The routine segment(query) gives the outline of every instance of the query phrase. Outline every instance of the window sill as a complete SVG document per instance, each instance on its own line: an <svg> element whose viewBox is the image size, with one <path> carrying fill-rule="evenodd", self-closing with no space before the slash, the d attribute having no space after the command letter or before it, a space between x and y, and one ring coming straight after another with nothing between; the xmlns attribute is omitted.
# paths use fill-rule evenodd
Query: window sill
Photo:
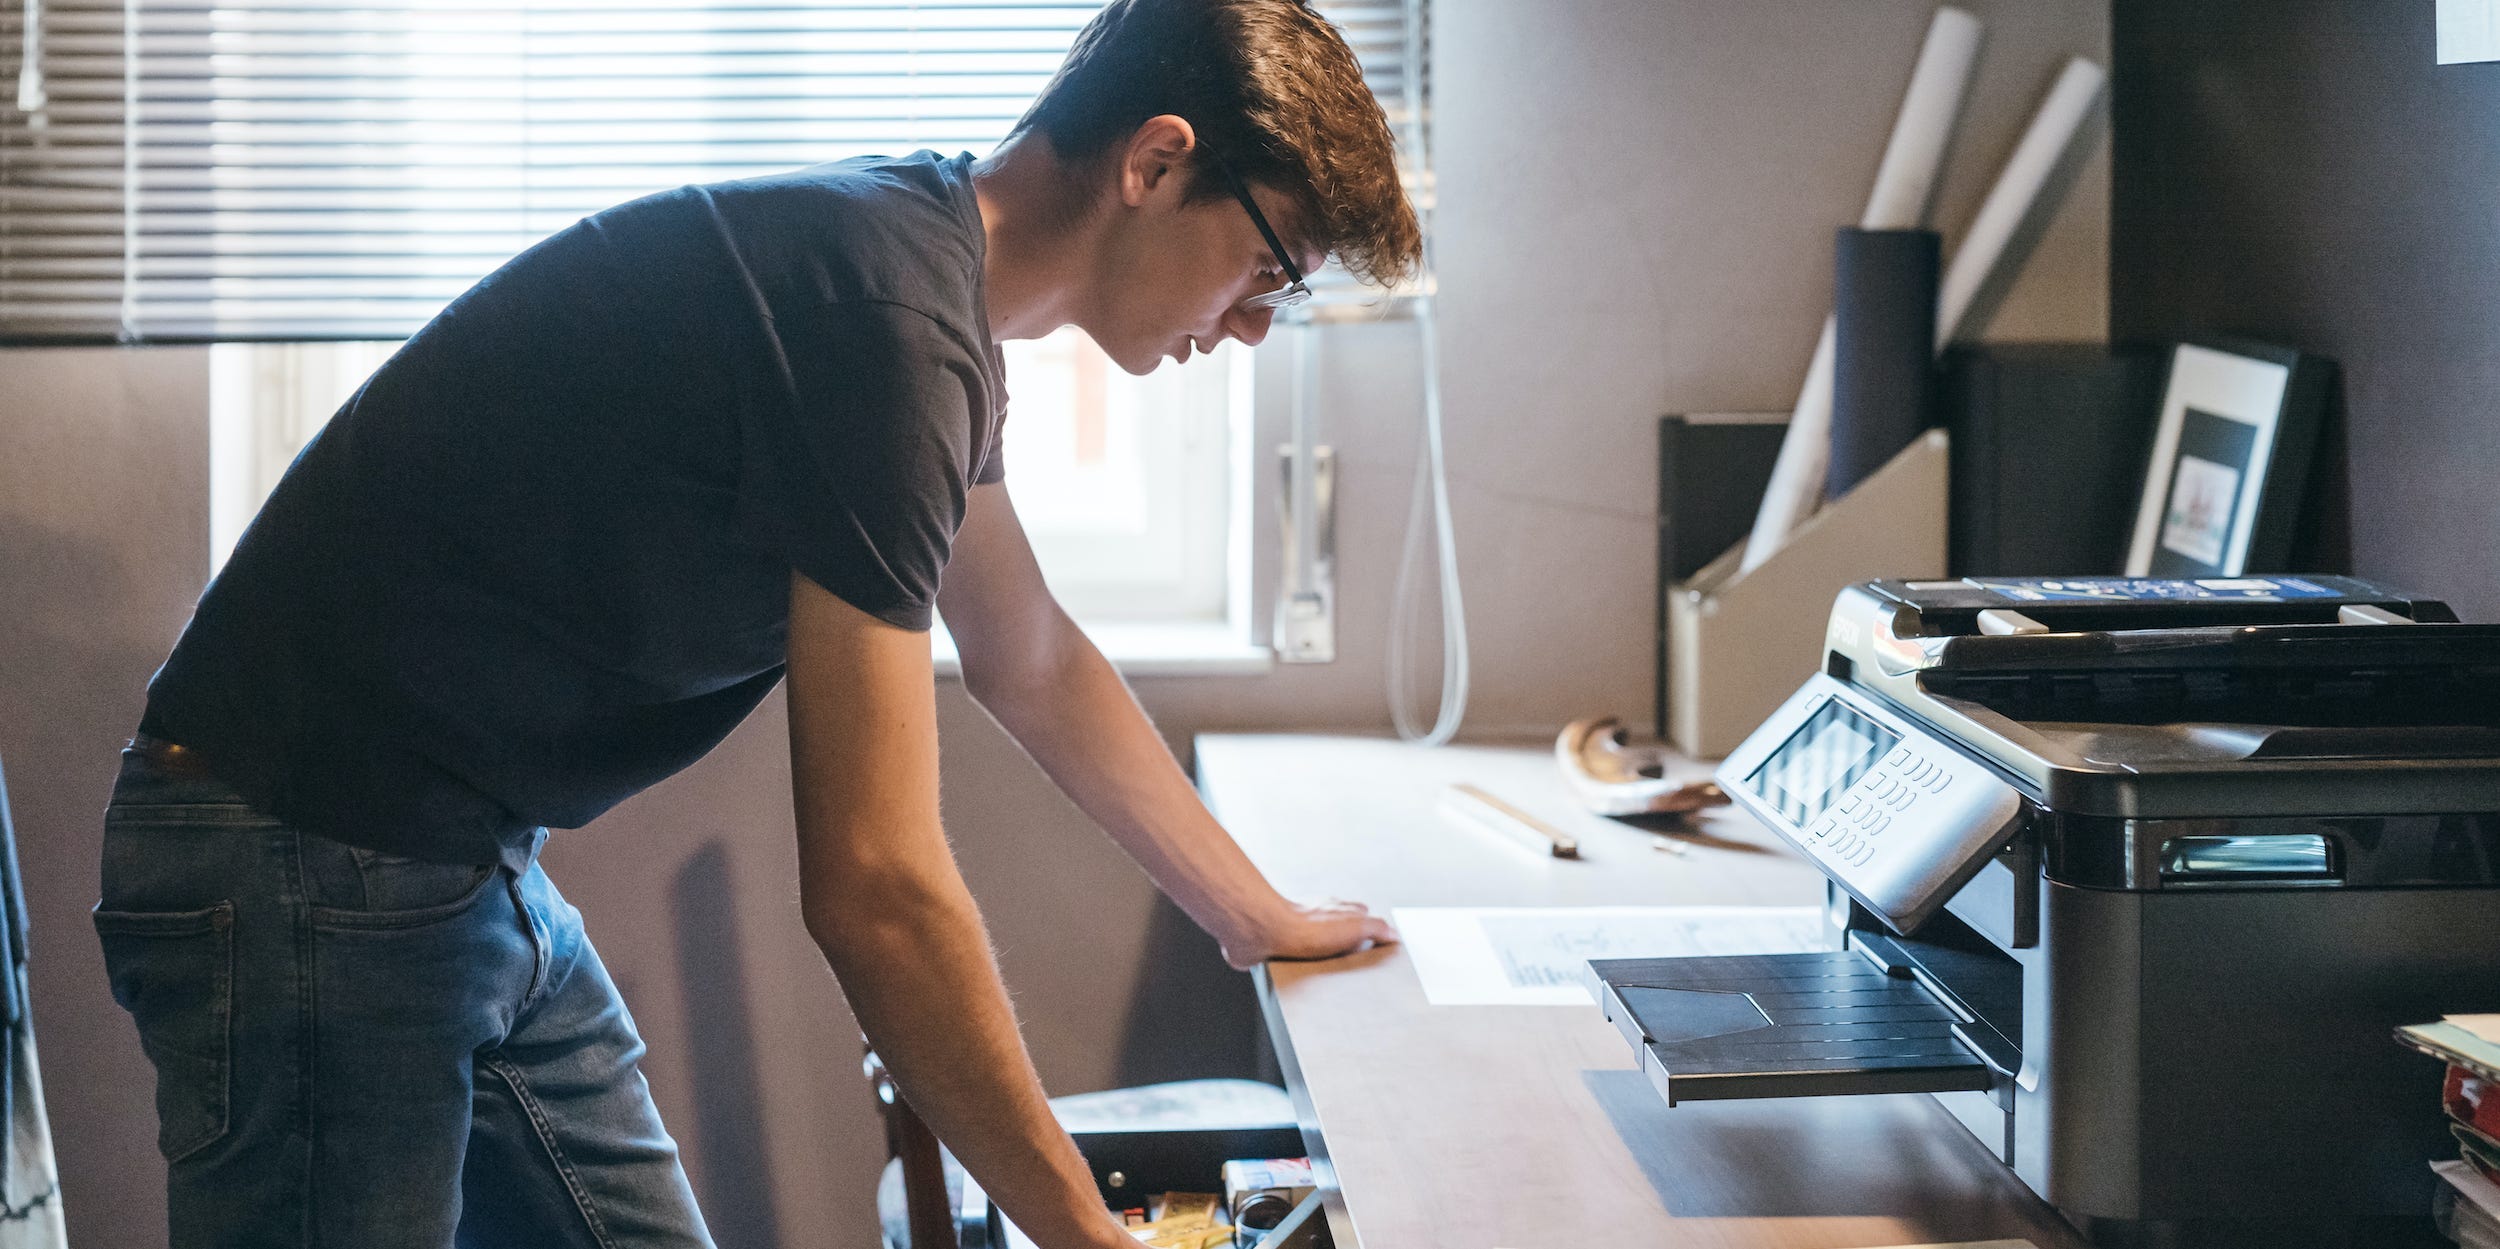
<svg viewBox="0 0 2500 1249"><path fill-rule="evenodd" d="M1113 622L1085 626L1086 633L1125 678L1261 676L1273 670L1275 659L1270 649L1244 641L1231 625L1221 622L1181 621L1177 622ZM934 668L942 678L961 678L960 660L951 637L940 625L931 630Z"/></svg>

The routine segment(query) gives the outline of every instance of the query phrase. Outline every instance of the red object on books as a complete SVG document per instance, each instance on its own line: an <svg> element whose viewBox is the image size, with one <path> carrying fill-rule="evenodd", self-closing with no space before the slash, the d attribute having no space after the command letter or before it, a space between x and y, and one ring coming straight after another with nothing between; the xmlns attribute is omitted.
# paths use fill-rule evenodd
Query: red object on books
<svg viewBox="0 0 2500 1249"><path fill-rule="evenodd" d="M2489 1137L2500 1138L2500 1083L2486 1078L2461 1065L2451 1064L2447 1070L2442 1096L2443 1106L2449 1116Z"/></svg>

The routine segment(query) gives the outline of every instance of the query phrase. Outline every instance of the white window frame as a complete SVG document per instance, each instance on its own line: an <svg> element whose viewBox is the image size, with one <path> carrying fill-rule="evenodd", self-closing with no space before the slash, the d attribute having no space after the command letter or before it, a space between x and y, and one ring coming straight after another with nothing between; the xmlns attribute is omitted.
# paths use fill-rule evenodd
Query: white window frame
<svg viewBox="0 0 2500 1249"><path fill-rule="evenodd" d="M1046 577L1069 613L1087 624L1219 623L1233 616L1234 578L1230 555L1239 426L1250 419L1250 370L1246 349L1228 343L1211 357L1164 368L1142 379L1120 373L1106 359L1105 422L1122 422L1139 454L1131 465L1142 508L1116 531L1053 531L1040 491L1049 488L1031 454L1019 454L1017 412L1011 398L1005 435L1006 487L1022 515ZM1029 392L1032 382L1017 375L1018 344L1009 344L1007 385L1011 395Z"/></svg>

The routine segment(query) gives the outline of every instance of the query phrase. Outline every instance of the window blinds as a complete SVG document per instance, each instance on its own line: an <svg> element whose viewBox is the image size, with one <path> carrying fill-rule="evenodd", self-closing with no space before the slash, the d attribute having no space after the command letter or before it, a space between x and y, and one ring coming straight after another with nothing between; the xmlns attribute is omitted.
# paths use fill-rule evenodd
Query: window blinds
<svg viewBox="0 0 2500 1249"><path fill-rule="evenodd" d="M403 337L502 260L591 211L664 187L762 174L860 154L988 149L1005 134L1099 5L1070 0L401 0L0 0L0 145L0 336L12 341L158 341L346 339ZM1395 0L1340 0L1315 6L1341 25L1396 124L1406 125L1406 7Z"/></svg>

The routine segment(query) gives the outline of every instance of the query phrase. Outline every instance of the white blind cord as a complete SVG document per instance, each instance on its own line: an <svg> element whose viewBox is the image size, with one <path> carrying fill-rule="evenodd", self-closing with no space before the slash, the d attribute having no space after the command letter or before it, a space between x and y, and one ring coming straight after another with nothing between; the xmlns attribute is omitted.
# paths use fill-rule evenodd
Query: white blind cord
<svg viewBox="0 0 2500 1249"><path fill-rule="evenodd" d="M1424 388L1424 419L1405 534L1395 581L1387 654L1389 705L1399 737L1429 746L1445 745L1454 737L1464 716L1470 678L1467 636L1447 482L1444 449L1438 335L1431 294L1420 295L1414 306L1421 347ZM1408 649L1421 624L1414 579L1425 537L1428 510L1436 556L1441 610L1442 656L1439 710L1428 729L1419 725L1409 709L1414 702ZM1426 282L1432 280L1427 243Z"/></svg>
<svg viewBox="0 0 2500 1249"><path fill-rule="evenodd" d="M15 96L16 109L39 122L48 101L42 70L42 0L24 0L21 47L21 59Z"/></svg>

